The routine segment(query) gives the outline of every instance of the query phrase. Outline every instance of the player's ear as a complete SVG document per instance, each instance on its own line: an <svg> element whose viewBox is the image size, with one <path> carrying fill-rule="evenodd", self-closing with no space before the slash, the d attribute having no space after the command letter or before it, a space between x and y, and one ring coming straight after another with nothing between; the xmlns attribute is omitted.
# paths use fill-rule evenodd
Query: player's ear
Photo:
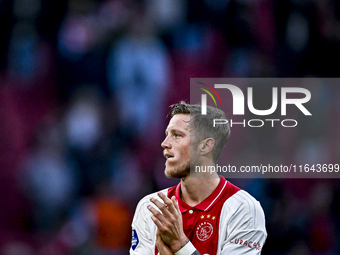
<svg viewBox="0 0 340 255"><path fill-rule="evenodd" d="M200 144L199 145L201 155L205 155L209 153L213 150L214 144L215 142L213 138L207 138L203 140L202 140Z"/></svg>

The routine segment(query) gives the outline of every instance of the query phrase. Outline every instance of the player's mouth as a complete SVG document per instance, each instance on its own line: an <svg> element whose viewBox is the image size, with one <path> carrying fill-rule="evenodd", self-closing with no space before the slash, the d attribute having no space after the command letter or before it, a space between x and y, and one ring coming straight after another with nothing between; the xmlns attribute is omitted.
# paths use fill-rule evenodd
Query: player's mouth
<svg viewBox="0 0 340 255"><path fill-rule="evenodd" d="M174 155L173 155L169 153L164 153L164 157L168 160L174 158Z"/></svg>

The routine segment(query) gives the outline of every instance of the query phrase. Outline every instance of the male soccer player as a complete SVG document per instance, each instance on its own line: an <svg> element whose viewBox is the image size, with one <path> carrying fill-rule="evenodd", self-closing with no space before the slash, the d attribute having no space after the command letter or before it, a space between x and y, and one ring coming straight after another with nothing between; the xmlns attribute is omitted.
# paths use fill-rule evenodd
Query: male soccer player
<svg viewBox="0 0 340 255"><path fill-rule="evenodd" d="M229 137L230 131L229 125L219 125L213 126L213 119L225 119L225 112L207 105L207 115L201 115L201 105L192 105L181 102L172 106L171 119L166 129L166 136L161 145L164 149L163 153L166 159L165 168L165 175L170 178L180 178L181 180L178 185L144 197L137 206L132 224L132 245L130 249L130 255L198 255L215 255L260 254L263 245L267 237L264 213L259 202L246 192L233 185L223 177L214 172L195 173L196 166L202 168L215 165Z"/></svg>

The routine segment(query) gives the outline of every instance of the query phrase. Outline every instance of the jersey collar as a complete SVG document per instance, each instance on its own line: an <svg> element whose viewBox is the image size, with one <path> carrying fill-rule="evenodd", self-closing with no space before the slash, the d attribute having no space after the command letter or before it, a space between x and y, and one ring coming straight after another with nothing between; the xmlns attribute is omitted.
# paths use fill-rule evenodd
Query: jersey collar
<svg viewBox="0 0 340 255"><path fill-rule="evenodd" d="M191 209L197 209L203 211L208 211L218 200L222 195L227 185L227 181L226 180L223 176L218 176L220 177L220 181L218 185L214 191L204 200L200 203L194 207L192 207L188 205L182 200L180 196L181 192L181 183L178 184L176 188L175 196L178 201L181 213L183 213Z"/></svg>

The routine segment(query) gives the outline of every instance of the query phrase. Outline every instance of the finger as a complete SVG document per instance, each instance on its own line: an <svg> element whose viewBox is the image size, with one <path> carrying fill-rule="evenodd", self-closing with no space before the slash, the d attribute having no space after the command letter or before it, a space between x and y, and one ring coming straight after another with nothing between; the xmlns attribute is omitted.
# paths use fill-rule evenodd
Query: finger
<svg viewBox="0 0 340 255"><path fill-rule="evenodd" d="M176 211L173 201L168 198L164 193L160 192L157 193L158 195L164 202L167 206L167 209L173 214L177 213L176 212Z"/></svg>
<svg viewBox="0 0 340 255"><path fill-rule="evenodd" d="M165 227L161 221L154 215L151 215L151 218L157 227L160 231L165 231Z"/></svg>
<svg viewBox="0 0 340 255"><path fill-rule="evenodd" d="M173 201L174 206L177 211L177 212L181 214L181 212L179 207L178 200L174 197L176 196L172 196L171 200Z"/></svg>
<svg viewBox="0 0 340 255"><path fill-rule="evenodd" d="M163 214L164 216L169 218L170 217L170 213L168 209L168 205L163 203L157 199L155 198L151 198L150 201L158 207Z"/></svg>
<svg viewBox="0 0 340 255"><path fill-rule="evenodd" d="M162 226L166 221L166 220L163 214L154 208L153 206L149 205L147 206L148 210L152 213L152 217L153 215L155 219L156 218L161 224ZM154 221L155 223L155 220Z"/></svg>

